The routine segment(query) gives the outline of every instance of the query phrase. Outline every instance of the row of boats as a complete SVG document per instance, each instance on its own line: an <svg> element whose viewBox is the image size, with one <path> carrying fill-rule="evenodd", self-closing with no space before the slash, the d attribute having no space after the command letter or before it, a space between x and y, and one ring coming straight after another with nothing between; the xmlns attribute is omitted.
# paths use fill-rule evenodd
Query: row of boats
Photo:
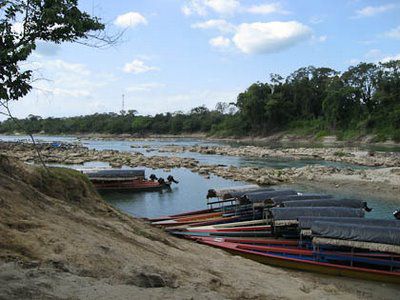
<svg viewBox="0 0 400 300"><path fill-rule="evenodd" d="M207 197L208 209L169 216L147 219L155 226L162 227L173 235L186 238L264 263L278 266L329 274L396 283L400 283L400 220L366 218L365 215L371 210L365 201L354 199L338 199L331 195L317 194L303 194L293 190L282 190L251 185L227 189L209 191Z"/></svg>

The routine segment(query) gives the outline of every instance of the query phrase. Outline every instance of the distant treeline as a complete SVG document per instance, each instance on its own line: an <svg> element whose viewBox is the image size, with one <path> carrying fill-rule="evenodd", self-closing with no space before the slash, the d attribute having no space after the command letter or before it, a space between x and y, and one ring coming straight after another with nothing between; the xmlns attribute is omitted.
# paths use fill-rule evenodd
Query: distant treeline
<svg viewBox="0 0 400 300"><path fill-rule="evenodd" d="M126 133L141 135L158 134L204 133L223 136L266 135L282 131L288 131L299 134L309 134L318 135L337 134L347 139L367 134L375 134L380 141L389 138L400 141L400 60L383 63L361 63L342 73L329 68L317 68L312 66L301 68L284 78L276 74L271 74L270 81L266 83L256 82L238 96L235 103L218 103L214 110L210 110L203 106L197 107L186 113L180 112L144 116L136 115L136 111L121 112L120 114L108 113L66 118L45 118L31 115L27 118L19 121L22 126L33 133L43 132L48 134L101 133L121 134ZM21 132L20 127L10 119L0 123L0 133Z"/></svg>

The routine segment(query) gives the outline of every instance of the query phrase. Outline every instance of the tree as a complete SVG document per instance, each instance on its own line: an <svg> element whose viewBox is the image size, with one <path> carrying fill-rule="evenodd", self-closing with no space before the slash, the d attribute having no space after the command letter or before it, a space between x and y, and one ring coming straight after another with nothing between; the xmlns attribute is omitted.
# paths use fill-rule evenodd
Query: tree
<svg viewBox="0 0 400 300"><path fill-rule="evenodd" d="M58 43L65 42L78 42L85 43L85 40L92 38L106 42L107 38L99 34L105 27L98 18L93 17L79 9L77 0L0 0L0 105L2 109L0 113L9 117L16 122L19 122L12 116L9 106L9 102L18 100L29 92L32 87L32 70L23 70L19 65L29 57L36 48L36 44L39 40L44 41ZM34 144L35 142L31 134L29 133ZM38 153L40 159L40 153Z"/></svg>
<svg viewBox="0 0 400 300"><path fill-rule="evenodd" d="M259 133L263 130L265 121L265 106L268 99L272 91L270 85L267 83L263 84L263 83L258 82L251 85L244 93L240 93L237 99L237 106L244 120L254 132Z"/></svg>
<svg viewBox="0 0 400 300"><path fill-rule="evenodd" d="M377 73L378 69L376 65L372 63L361 63L356 66L352 66L345 72L343 74L341 78L348 85L358 90L359 94L360 101L365 105L368 113L373 112L375 105L372 97L376 89L376 85Z"/></svg>
<svg viewBox="0 0 400 300"><path fill-rule="evenodd" d="M327 94L322 104L324 112L325 119L329 126L331 130L342 129L347 129L352 123L356 123L360 118L360 103L357 98L357 94L358 90L350 86L345 85L340 79L336 79L327 89L326 94Z"/></svg>

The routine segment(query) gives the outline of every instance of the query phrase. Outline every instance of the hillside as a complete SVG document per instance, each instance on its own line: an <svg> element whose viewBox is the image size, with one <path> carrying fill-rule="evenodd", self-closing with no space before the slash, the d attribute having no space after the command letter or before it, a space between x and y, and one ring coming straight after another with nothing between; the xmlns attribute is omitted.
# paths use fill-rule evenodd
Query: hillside
<svg viewBox="0 0 400 300"><path fill-rule="evenodd" d="M338 278L284 270L266 266L204 246L171 237L159 229L148 226L145 222L128 216L114 209L101 199L84 176L74 171L63 169L52 169L50 174L43 169L26 165L0 155L0 299L111 299L159 299L240 299L331 298L352 299L357 298L370 299L374 298L387 299L396 298L400 289L391 285Z"/></svg>

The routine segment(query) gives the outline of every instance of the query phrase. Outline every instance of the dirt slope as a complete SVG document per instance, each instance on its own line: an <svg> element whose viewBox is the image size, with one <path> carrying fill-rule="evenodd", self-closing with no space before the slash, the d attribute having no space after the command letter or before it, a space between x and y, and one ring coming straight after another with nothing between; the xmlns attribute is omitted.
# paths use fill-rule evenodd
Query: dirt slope
<svg viewBox="0 0 400 300"><path fill-rule="evenodd" d="M151 227L112 208L101 199L82 175L74 171L62 169L53 170L50 174L0 155L0 299L193 299L337 299L375 299L394 299L399 294L400 288L392 285L329 277L274 268L239 257L229 255L222 251L171 237L159 229Z"/></svg>

